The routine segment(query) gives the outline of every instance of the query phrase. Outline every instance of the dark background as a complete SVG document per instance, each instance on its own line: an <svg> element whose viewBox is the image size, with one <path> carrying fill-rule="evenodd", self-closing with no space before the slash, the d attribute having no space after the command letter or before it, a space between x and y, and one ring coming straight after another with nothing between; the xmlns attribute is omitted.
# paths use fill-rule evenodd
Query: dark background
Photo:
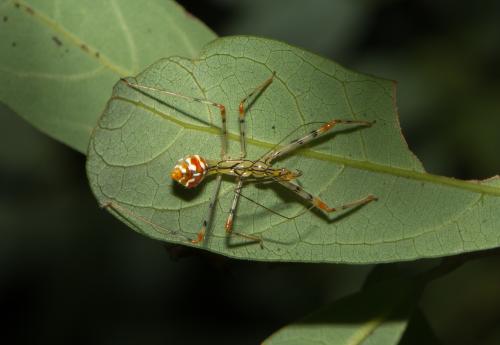
<svg viewBox="0 0 500 345"><path fill-rule="evenodd" d="M87 185L84 167L85 157L43 135L0 105L0 316L0 344L191 344L206 343L229 344L256 344L274 331L325 304L358 289L372 266L289 264L267 264L231 260L197 251L167 251L163 245L134 233L98 207ZM423 162L428 172L467 179L487 178L500 172L500 135L500 2L361 0L328 1L182 0L181 4L220 35L249 34L279 39L324 55L352 69L399 81L398 101L403 132L411 148ZM500 258L492 257L469 263L453 273L431 284L424 293L420 306L432 329L443 344L500 344ZM403 272L420 264L393 264ZM171 255L188 257L172 259Z"/></svg>

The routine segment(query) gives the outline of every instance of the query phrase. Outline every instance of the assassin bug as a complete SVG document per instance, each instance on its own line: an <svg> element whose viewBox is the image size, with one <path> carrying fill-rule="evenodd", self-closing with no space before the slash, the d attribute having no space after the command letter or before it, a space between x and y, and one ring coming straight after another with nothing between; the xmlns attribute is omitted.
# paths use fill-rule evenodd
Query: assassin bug
<svg viewBox="0 0 500 345"><path fill-rule="evenodd" d="M372 194L358 200L336 207L331 207L318 197L311 194L292 181L303 175L301 171L282 167L274 167L273 162L279 158L301 147L322 136L338 125L343 124L370 127L374 122L355 120L334 119L321 125L320 127L301 137L283 146L277 145L260 157L254 160L246 159L246 148L245 125L246 106L253 98L261 93L272 83L275 76L274 71L271 76L258 86L244 98L239 103L240 156L236 159L227 158L227 147L226 108L223 104L204 99L188 96L165 90L134 83L125 79L121 80L130 87L140 91L148 91L201 103L217 108L221 119L221 156L219 160L207 159L197 154L191 154L179 159L172 170L170 175L172 179L187 188L194 188L200 184L206 176L216 175L216 186L208 207L207 214L195 239L185 238L193 244L202 242L212 222L212 217L220 189L223 175L227 175L235 178L236 184L234 195L225 225L225 230L228 235L235 234L245 238L259 242L262 247L262 240L258 237L233 231L233 222L240 197L256 202L241 193L245 182L275 182L296 194L300 198L311 206L304 211L315 208L325 213L329 213L359 206L366 204L377 199ZM157 228L159 227L147 219L139 216L113 203L103 205L129 214ZM278 213L270 210L283 217L289 218Z"/></svg>

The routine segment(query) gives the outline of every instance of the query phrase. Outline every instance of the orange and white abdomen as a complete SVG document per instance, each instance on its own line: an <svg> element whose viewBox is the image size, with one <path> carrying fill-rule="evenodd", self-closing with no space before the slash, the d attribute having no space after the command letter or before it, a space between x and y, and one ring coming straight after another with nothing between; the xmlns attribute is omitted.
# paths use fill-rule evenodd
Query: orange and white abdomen
<svg viewBox="0 0 500 345"><path fill-rule="evenodd" d="M198 155L189 155L179 160L172 170L171 175L172 179L183 185L184 187L189 188L193 188L197 186L204 178L208 171L208 165L205 159Z"/></svg>

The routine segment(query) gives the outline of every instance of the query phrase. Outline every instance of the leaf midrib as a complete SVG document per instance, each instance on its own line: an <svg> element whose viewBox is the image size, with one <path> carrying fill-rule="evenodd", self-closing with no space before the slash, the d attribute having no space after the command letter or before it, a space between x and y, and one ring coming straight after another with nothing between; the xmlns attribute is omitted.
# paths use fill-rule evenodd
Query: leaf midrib
<svg viewBox="0 0 500 345"><path fill-rule="evenodd" d="M412 180L425 182L447 186L482 194L496 196L500 196L500 188L493 186L480 184L479 182L466 181L444 176L431 174L424 172L389 166L368 161L362 161L320 152L305 148L297 151L296 155L334 163L362 170L371 171L377 173L406 178ZM114 96L110 99L129 103L161 117L169 121L186 129L207 133L215 135L219 135L220 131L219 127L213 126L201 126L186 122L167 114L147 105L140 101L136 101L119 96ZM247 137L247 144L263 148L270 149L276 146L275 144ZM240 138L238 134L228 133L228 139L239 142Z"/></svg>
<svg viewBox="0 0 500 345"><path fill-rule="evenodd" d="M48 27L61 36L95 60L113 72L122 77L133 74L132 72L114 64L104 54L97 50L87 43L86 43L76 35L60 26L50 18L38 10L34 10L31 6L20 0L11 1L14 6L17 4L23 8L25 14L36 19L42 24ZM97 53L100 58L95 58ZM82 49L85 45L86 49Z"/></svg>

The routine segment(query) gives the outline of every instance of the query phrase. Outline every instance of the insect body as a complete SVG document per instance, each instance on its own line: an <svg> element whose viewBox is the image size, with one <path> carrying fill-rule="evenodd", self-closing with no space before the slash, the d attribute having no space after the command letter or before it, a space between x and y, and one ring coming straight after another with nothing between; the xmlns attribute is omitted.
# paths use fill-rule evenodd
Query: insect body
<svg viewBox="0 0 500 345"><path fill-rule="evenodd" d="M225 229L228 234L235 234L258 242L262 244L262 240L258 237L233 231L233 222L239 199L243 197L253 202L241 193L244 183L253 182L270 182L277 183L288 189L311 205L310 208L316 208L326 213L359 206L377 199L374 195L369 195L359 200L336 207L331 207L318 197L311 194L292 181L302 175L302 171L289 169L282 167L274 167L273 162L284 155L289 153L323 135L339 124L363 126L371 126L373 122L357 120L347 120L335 119L323 124L317 129L283 146L277 146L255 160L246 159L245 120L245 106L247 101L267 88L272 82L275 75L274 72L271 77L258 86L246 97L239 103L239 121L241 153L239 159L228 159L226 155L227 141L226 118L225 105L204 99L200 99L133 83L122 80L132 88L153 91L171 96L183 98L216 107L220 111L221 121L221 156L219 160L208 159L196 154L187 155L176 163L170 174L172 179L187 188L194 188L200 184L206 176L217 175L215 191L209 203L208 211L196 239L189 239L193 243L200 243L204 238L207 230L210 226L213 212L221 185L223 174L235 178L236 184L234 196L225 225Z"/></svg>
<svg viewBox="0 0 500 345"><path fill-rule="evenodd" d="M193 188L197 186L203 179L209 171L209 167L206 160L198 155L189 155L178 161L171 173L171 178L187 188Z"/></svg>
<svg viewBox="0 0 500 345"><path fill-rule="evenodd" d="M303 174L298 170L289 170L285 168L275 168L263 161L239 160L230 160L232 159L218 161L212 160L208 160L198 155L189 155L180 159L174 167L171 173L171 178L187 188L194 188L202 181L205 176L215 174L223 174L243 178L252 178L256 180L268 178L287 180L293 180Z"/></svg>

